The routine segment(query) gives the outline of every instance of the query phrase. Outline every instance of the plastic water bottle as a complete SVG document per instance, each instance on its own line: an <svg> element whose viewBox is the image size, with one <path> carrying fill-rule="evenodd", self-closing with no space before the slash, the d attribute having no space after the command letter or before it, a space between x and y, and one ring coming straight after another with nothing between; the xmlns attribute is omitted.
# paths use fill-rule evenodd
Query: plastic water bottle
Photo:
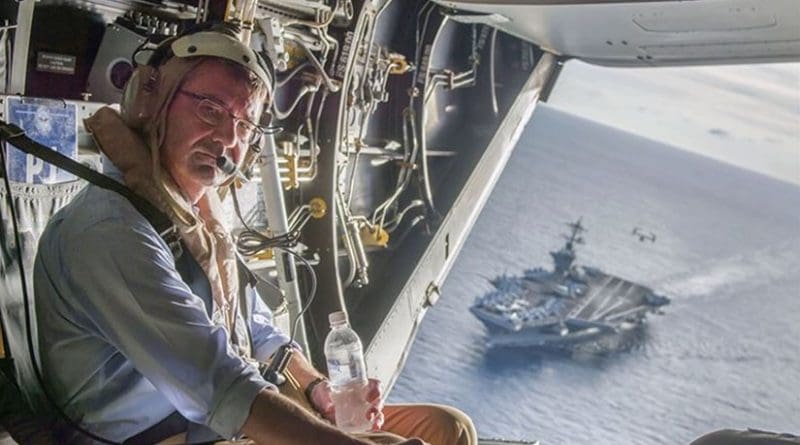
<svg viewBox="0 0 800 445"><path fill-rule="evenodd" d="M335 419L337 427L347 432L361 432L370 431L372 424L366 416L370 405L366 398L367 378L362 345L357 333L349 326L346 312L338 312L330 313L329 318L331 329L325 341L324 349L332 392L332 398L335 408Z"/></svg>

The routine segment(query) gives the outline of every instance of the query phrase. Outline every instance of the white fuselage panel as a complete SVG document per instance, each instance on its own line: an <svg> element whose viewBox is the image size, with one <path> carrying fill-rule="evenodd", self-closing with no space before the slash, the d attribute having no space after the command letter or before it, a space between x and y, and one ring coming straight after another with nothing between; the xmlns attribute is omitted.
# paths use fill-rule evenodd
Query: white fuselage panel
<svg viewBox="0 0 800 445"><path fill-rule="evenodd" d="M726 63L741 63L800 60L800 3L794 0L734 0L650 1L621 2L613 1L449 1L435 0L440 4L464 12L486 14L484 21L508 33L532 42L555 54L578 58L591 63L613 66L663 66ZM471 16L465 20L478 21L480 17Z"/></svg>

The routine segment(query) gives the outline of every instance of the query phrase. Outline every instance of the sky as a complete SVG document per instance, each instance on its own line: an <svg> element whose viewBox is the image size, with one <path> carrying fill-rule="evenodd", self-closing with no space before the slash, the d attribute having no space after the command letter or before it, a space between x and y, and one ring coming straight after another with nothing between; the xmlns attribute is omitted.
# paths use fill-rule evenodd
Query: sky
<svg viewBox="0 0 800 445"><path fill-rule="evenodd" d="M569 61L564 68L548 103L556 108L693 152L800 185L800 63L663 68L610 68L591 65L578 61Z"/></svg>

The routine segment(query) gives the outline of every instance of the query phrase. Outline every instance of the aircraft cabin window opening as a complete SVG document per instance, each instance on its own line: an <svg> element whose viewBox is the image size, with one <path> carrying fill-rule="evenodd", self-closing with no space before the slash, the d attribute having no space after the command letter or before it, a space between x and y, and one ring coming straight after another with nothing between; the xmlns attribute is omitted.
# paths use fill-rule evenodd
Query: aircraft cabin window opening
<svg viewBox="0 0 800 445"><path fill-rule="evenodd" d="M572 58L610 66L651 66L770 60L797 60L797 19L782 0L765 1L752 9L721 11L714 2L580 2L576 5L428 0L293 0L175 1L136 0L20 1L0 3L0 134L6 161L0 207L3 216L0 294L2 389L20 389L8 400L28 406L34 423L51 419L53 408L37 384L36 367L43 367L46 385L63 397L64 375L85 373L92 360L48 363L48 346L34 337L52 329L36 319L66 320L59 333L80 328L99 334L124 332L108 342L122 351L137 333L121 330L124 318L92 331L104 319L74 303L42 308L42 267L50 253L35 260L43 232L75 214L86 219L127 207L87 182L81 165L127 186L122 189L159 208L134 214L104 239L104 249L70 257L87 263L129 241L129 265L144 255L130 237L147 231L149 244L158 246L153 264L171 272L158 277L184 299L182 307L198 319L186 327L217 323L236 355L256 371L241 379L265 385L291 367L293 354L306 357L318 374L302 376L295 384L324 381L329 314L343 312L362 342L367 375L383 382L385 395L391 392L427 310L436 310L442 286L490 194L507 164L524 126L550 94L565 62ZM142 371L167 378L155 382L158 391L137 386L151 403L132 420L104 410L89 428L121 442L172 416L169 406L216 434L233 434L231 417L246 418L230 399L243 396L245 384L213 400L223 414L187 402L186 379L169 379L168 360L141 360ZM26 137L68 160L57 166L20 149ZM164 143L185 150L188 168L171 168L162 158ZM60 264L51 281L96 273L74 264ZM146 156L119 159L113 146L139 147ZM220 256L209 262L198 252L210 242ZM18 435L21 426L0 415L0 426ZM79 419L85 406L64 404L65 413ZM204 352L198 339L177 352ZM70 240L44 237L49 247L67 245ZM127 165L142 167L153 177L139 178ZM239 136L235 147L225 145L230 129ZM44 357L35 366L27 341ZM208 72L242 87L208 80ZM601 37L566 30L598 29ZM166 115L185 116L180 125L170 123ZM203 192L196 202L186 183ZM193 81L210 91L182 88ZM122 434L113 425L138 425ZM167 317L170 311L154 310L152 315ZM76 229L74 237L97 233ZM105 282L95 275L95 290ZM271 357L255 357L269 348Z"/></svg>

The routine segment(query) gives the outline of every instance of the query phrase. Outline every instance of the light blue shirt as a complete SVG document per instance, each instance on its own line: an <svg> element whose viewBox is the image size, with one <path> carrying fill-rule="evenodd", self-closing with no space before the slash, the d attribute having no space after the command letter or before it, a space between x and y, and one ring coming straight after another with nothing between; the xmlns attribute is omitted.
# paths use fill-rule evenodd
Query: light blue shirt
<svg viewBox="0 0 800 445"><path fill-rule="evenodd" d="M176 410L189 420L209 427L224 438L231 438L239 433L257 393L266 387L274 388L261 377L257 369L241 359L231 347L225 330L212 324L210 319L211 297L207 279L187 251L180 260L189 270L187 282L182 279L170 249L145 218L122 195L90 185L52 218L41 238L34 270L34 276L40 355L46 381L57 402L71 418L77 420L91 432L115 441L122 441L154 425ZM263 361L290 339L272 326L272 314L254 290L248 289L247 300L254 359ZM119 172L112 169L109 175L121 181Z"/></svg>

